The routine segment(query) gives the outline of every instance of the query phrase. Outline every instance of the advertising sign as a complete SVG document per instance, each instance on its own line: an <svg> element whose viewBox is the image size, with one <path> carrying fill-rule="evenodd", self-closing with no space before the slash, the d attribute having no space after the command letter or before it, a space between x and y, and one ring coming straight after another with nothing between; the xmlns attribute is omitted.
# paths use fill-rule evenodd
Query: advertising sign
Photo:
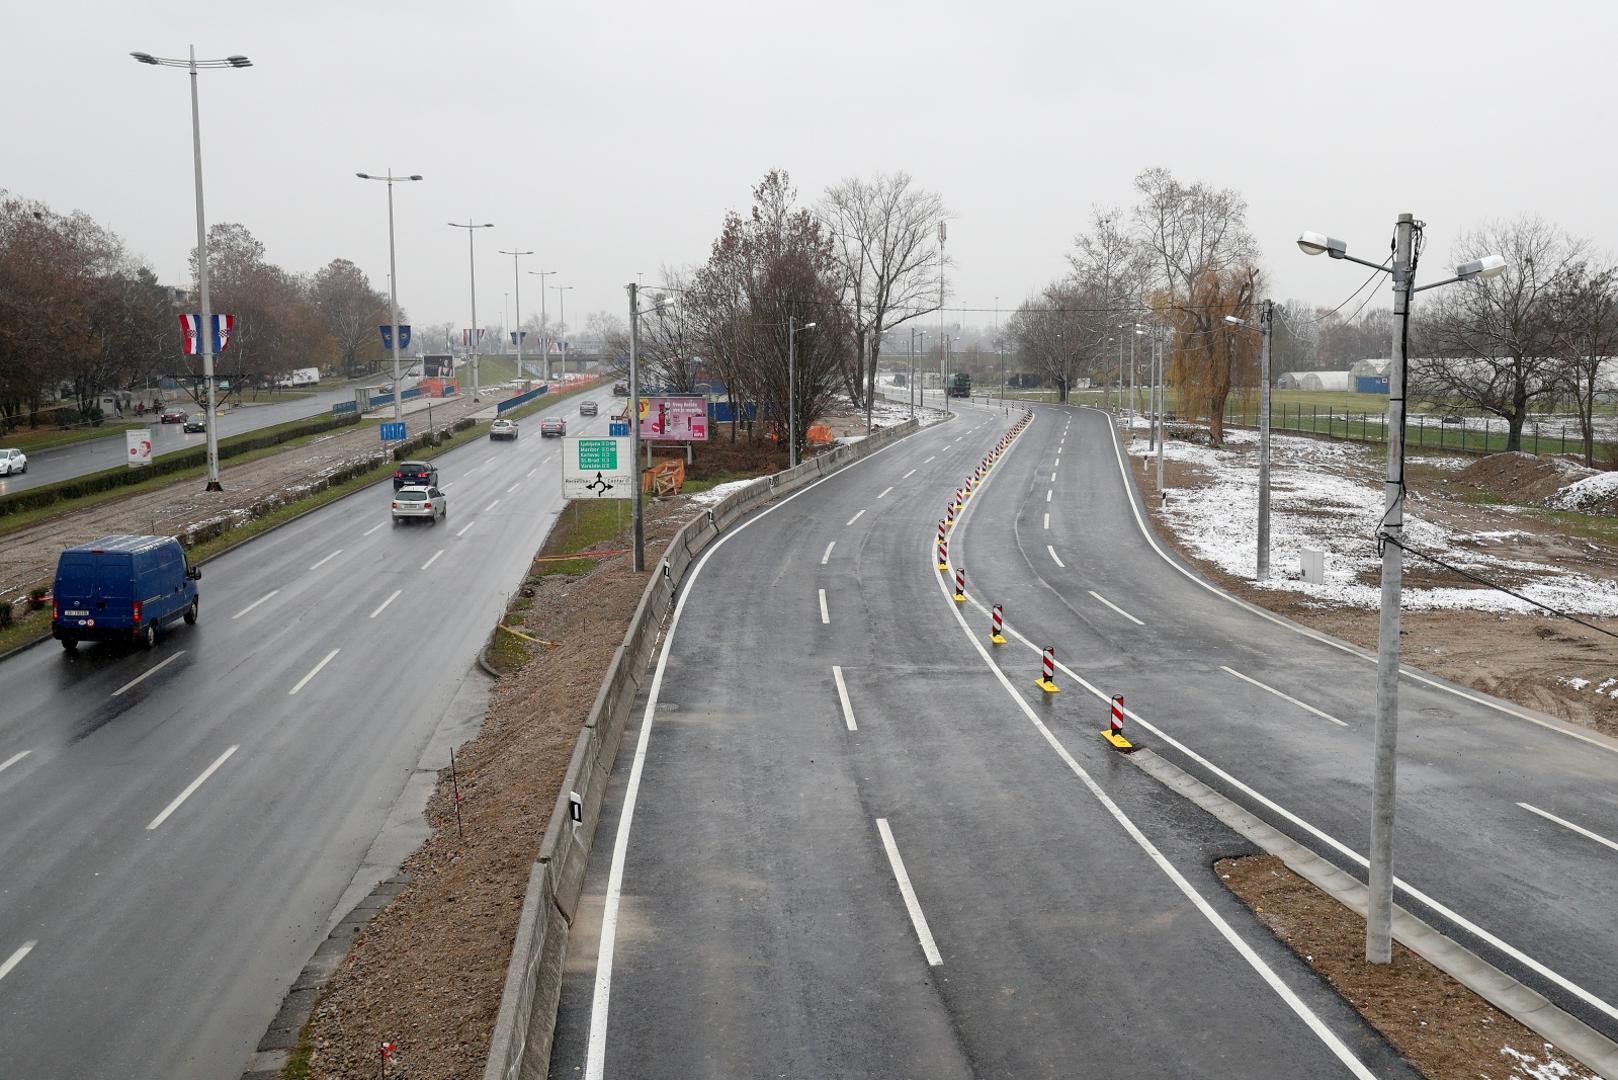
<svg viewBox="0 0 1618 1080"><path fill-rule="evenodd" d="M698 396L659 396L641 398L639 403L640 435L642 440L658 442L706 442L708 427L706 400Z"/></svg>
<svg viewBox="0 0 1618 1080"><path fill-rule="evenodd" d="M423 357L423 376L429 378L453 378L453 359L450 355L438 354L431 354Z"/></svg>
<svg viewBox="0 0 1618 1080"><path fill-rule="evenodd" d="M570 436L564 437L563 466L563 494L566 499L630 499L635 478L631 438Z"/></svg>
<svg viewBox="0 0 1618 1080"><path fill-rule="evenodd" d="M137 468L150 466L152 456L152 435L150 429L131 429L126 431L127 460L129 468Z"/></svg>

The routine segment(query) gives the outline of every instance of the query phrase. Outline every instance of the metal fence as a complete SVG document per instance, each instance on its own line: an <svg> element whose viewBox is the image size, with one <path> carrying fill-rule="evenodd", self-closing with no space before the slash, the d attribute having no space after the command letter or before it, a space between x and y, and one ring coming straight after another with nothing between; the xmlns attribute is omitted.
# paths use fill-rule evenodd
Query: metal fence
<svg viewBox="0 0 1618 1080"><path fill-rule="evenodd" d="M1504 421L1490 417L1438 416L1419 414L1406 417L1406 448L1484 454L1505 451L1509 434ZM1386 442L1387 433L1387 413L1284 404L1271 408L1271 431L1304 433L1347 441ZM1584 454L1583 436L1577 423L1557 420L1549 422L1530 420L1522 428L1521 449L1532 454ZM1235 403L1228 405L1223 418L1227 426L1257 427L1258 410Z"/></svg>

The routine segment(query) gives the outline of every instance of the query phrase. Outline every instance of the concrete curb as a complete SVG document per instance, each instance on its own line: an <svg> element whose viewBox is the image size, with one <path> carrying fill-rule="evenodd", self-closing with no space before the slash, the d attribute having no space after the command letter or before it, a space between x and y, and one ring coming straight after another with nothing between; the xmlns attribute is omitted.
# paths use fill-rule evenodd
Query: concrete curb
<svg viewBox="0 0 1618 1080"><path fill-rule="evenodd" d="M1508 1015L1604 1076L1618 1076L1618 1044L1402 908L1394 906L1392 935L1402 944ZM1366 914L1368 889L1363 883L1170 762L1145 748L1127 759L1171 790L1187 798L1266 852L1280 857L1286 866L1363 918Z"/></svg>

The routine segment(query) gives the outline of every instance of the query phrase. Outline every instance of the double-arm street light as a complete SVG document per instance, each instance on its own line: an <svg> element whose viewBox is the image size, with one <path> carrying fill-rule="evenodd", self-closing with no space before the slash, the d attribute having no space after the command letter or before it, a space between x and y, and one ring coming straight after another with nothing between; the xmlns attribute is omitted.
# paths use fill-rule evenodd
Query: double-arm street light
<svg viewBox="0 0 1618 1080"><path fill-rule="evenodd" d="M640 306L639 294L640 286L637 282L626 285L630 308L629 393L629 403L626 411L631 431L633 468L632 500L633 568L637 573L645 570L640 450L639 385L638 353L639 343L639 319L643 312ZM670 296L660 295L644 313L661 313L673 309L674 301ZM565 352L564 348L564 375L565 371Z"/></svg>
<svg viewBox="0 0 1618 1080"><path fill-rule="evenodd" d="M539 276L541 280L541 336L540 341L542 361L545 379L549 380L550 374L549 343L550 341L547 323L546 296L546 288L545 279L549 276L553 276L558 271L528 271L529 276Z"/></svg>
<svg viewBox="0 0 1618 1080"><path fill-rule="evenodd" d="M521 325L520 302L520 280L521 274L519 262L521 256L533 254L532 250L516 251L506 251L502 250L498 253L512 256L514 265L514 286L516 302L515 310L516 314L516 331L514 332L516 349L516 376L520 381L523 377L522 354L522 345L523 333Z"/></svg>
<svg viewBox="0 0 1618 1080"><path fill-rule="evenodd" d="M566 333L565 312L565 292L575 288L570 285L563 286L550 286L551 291L557 291L559 295L559 310L558 335L560 339L562 358L562 372L564 379L567 373L568 353L568 345Z"/></svg>
<svg viewBox="0 0 1618 1080"><path fill-rule="evenodd" d="M469 332L471 355L469 359L469 366L471 370L472 388L471 392L474 401L479 400L479 382L478 363L480 355L479 348L479 332L476 314L475 257L475 230L493 227L493 223L474 223L470 219L468 223L449 222L449 226L466 229L469 241L469 262L471 297L471 328Z"/></svg>
<svg viewBox="0 0 1618 1080"><path fill-rule="evenodd" d="M190 76L197 242L197 255L200 316L197 329L206 395L205 399L207 480L205 490L211 492L223 491L220 481L216 417L216 392L214 370L214 334L209 292L209 263L204 203L197 74L200 69L246 68L253 65L244 55L233 55L220 59L198 61L192 45L186 59L160 58L144 52L131 52L131 57L144 64L188 69Z"/></svg>
<svg viewBox="0 0 1618 1080"><path fill-rule="evenodd" d="M1260 431L1260 450L1256 568L1255 576L1257 581L1267 581L1270 576L1270 502L1271 358L1273 330L1273 305L1271 300L1265 299L1262 306L1258 331L1261 335L1261 378L1259 427ZM1233 315L1226 315L1223 320L1229 325L1253 329L1248 321Z"/></svg>
<svg viewBox="0 0 1618 1080"><path fill-rule="evenodd" d="M789 400L789 467L796 467L799 460L796 400L796 363L795 336L797 332L816 328L817 323L813 321L797 326L794 316L789 316L788 394Z"/></svg>
<svg viewBox="0 0 1618 1080"><path fill-rule="evenodd" d="M1392 859L1397 748L1400 608L1402 585L1402 535L1406 368L1405 348L1411 293L1455 282L1492 278L1506 269L1503 257L1494 254L1456 267L1455 276L1424 286L1414 287L1413 235L1419 227L1408 212L1397 218L1392 267L1348 256L1346 242L1317 233L1303 232L1296 243L1308 255L1322 254L1391 273L1394 319L1392 331L1387 428L1388 451L1385 484L1385 511L1376 534L1382 558L1378 646L1377 699L1372 787L1372 823L1369 862L1366 961L1383 964L1391 962Z"/></svg>
<svg viewBox="0 0 1618 1080"><path fill-rule="evenodd" d="M394 397L393 406L393 418L396 423L402 419L400 351L395 252L393 198L392 187L395 182L409 182L420 181L424 178L418 174L403 176L394 176L390 169L387 174L380 176L359 172L354 175L362 179L381 181L387 183L388 209L390 310Z"/></svg>

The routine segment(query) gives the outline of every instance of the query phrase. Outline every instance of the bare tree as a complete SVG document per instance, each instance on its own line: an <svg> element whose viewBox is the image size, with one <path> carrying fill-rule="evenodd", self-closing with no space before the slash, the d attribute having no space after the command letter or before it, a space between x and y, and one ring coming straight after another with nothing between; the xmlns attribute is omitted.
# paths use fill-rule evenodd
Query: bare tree
<svg viewBox="0 0 1618 1080"><path fill-rule="evenodd" d="M1583 261L1569 268L1556 300L1553 337L1560 362L1560 380L1574 399L1580 424L1586 466L1594 466L1594 412L1598 394L1606 389L1602 371L1618 348L1618 267L1604 259L1600 262Z"/></svg>

